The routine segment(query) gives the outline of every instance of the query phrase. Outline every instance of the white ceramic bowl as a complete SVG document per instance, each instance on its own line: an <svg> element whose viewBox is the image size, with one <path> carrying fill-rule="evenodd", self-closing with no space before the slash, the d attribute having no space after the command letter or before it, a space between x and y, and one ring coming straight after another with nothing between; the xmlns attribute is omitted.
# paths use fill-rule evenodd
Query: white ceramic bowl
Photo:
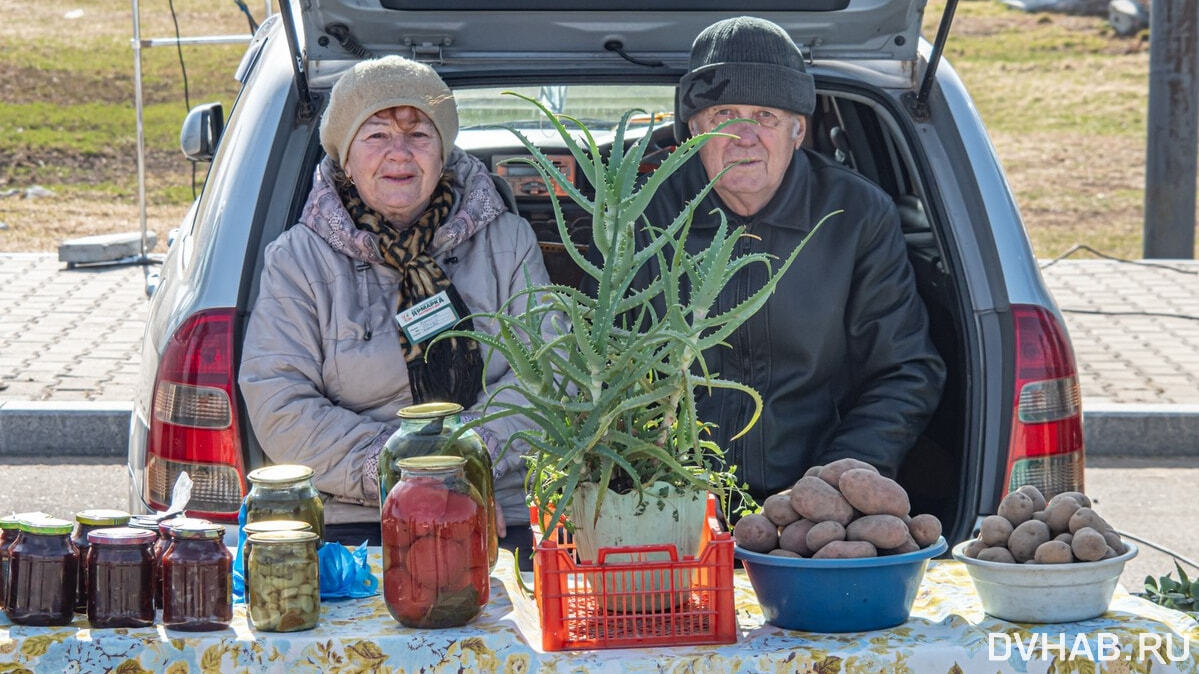
<svg viewBox="0 0 1199 674"><path fill-rule="evenodd" d="M1099 561L1064 564L1024 564L989 562L965 557L964 550L970 541L964 541L953 548L952 556L966 566L986 613L997 618L1014 622L1037 623L1073 622L1098 617L1106 611L1126 562L1136 556L1138 549L1134 543L1125 542L1126 552L1116 557Z"/></svg>

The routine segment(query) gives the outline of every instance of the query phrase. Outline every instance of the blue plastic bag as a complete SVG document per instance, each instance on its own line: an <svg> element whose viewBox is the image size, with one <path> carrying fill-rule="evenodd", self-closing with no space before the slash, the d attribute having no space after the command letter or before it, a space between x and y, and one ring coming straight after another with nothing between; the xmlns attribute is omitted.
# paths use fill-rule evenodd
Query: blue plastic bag
<svg viewBox="0 0 1199 674"><path fill-rule="evenodd" d="M337 542L326 542L318 550L320 596L322 600L332 599L368 597L377 593L379 580L371 572L367 559L367 546L365 542L351 550ZM238 544L232 567L233 603L245 603L245 589L243 557L246 535L244 530L246 510L244 500L238 514Z"/></svg>

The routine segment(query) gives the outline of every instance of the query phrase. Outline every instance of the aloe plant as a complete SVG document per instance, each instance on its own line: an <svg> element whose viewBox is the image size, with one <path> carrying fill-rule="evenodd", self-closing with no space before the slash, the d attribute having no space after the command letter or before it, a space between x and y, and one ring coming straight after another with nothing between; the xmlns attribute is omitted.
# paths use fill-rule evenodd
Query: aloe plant
<svg viewBox="0 0 1199 674"><path fill-rule="evenodd" d="M1199 579L1191 580L1176 560L1175 565L1178 576L1177 581L1168 574L1156 579L1152 576L1146 576L1144 583L1144 592L1139 595L1160 605L1182 611L1194 612L1199 611Z"/></svg>
<svg viewBox="0 0 1199 674"><path fill-rule="evenodd" d="M735 255L735 247L745 228L730 228L723 214L711 244L696 254L685 250L694 210L713 187L715 179L684 205L669 224L644 222L643 214L658 188L720 130L697 136L680 145L643 181L638 174L653 128L626 148L626 130L634 109L625 114L616 129L611 154L605 158L587 127L571 116L555 115L534 99L513 93L539 108L555 128L585 177L595 188L594 199L583 194L519 131L511 129L530 154L522 160L535 168L548 185L552 180L591 216L594 244L603 263L596 265L570 244L565 249L597 288L594 295L558 284L530 286L517 296L530 296L526 313L510 316L505 305L498 312L475 315L498 324L496 335L476 330L443 333L473 338L507 359L527 406L497 401L492 390L487 414L473 423L523 413L535 426L508 439L527 442L528 488L533 504L561 518L581 482L596 482L602 494L609 486L640 490L659 480L676 486L711 490L723 499L736 486L734 472L724 467L721 449L705 437L707 425L698 417L694 393L699 387L740 390L754 402L754 412L743 433L759 418L763 400L754 389L709 372L702 353L718 345L765 303L778 281L822 222L783 260L762 253ZM743 302L721 313L714 312L716 298L739 270L760 263L772 270L766 283ZM571 241L559 203L552 201L562 242ZM652 232L649 244L638 249L635 234L640 226ZM645 286L637 274L656 261L656 272ZM666 311L660 314L652 304L658 297Z"/></svg>

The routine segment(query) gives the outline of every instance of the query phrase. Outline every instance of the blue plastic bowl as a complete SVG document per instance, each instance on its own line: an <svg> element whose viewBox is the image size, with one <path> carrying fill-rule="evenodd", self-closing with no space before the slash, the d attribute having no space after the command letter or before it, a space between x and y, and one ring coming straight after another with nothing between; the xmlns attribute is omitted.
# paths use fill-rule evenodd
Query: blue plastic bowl
<svg viewBox="0 0 1199 674"><path fill-rule="evenodd" d="M735 546L734 556L741 560L759 601L766 622L783 628L816 632L851 632L883 629L904 623L908 618L929 559L946 552L947 544L943 537L930 546L911 553L871 558L841 559L790 558L756 553Z"/></svg>

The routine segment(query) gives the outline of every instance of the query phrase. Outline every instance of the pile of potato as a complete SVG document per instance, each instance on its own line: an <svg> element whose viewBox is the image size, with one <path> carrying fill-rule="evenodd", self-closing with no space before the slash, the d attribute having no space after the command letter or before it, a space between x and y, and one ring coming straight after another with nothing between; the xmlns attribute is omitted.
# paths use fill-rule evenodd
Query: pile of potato
<svg viewBox="0 0 1199 674"><path fill-rule="evenodd" d="M978 537L970 542L963 552L968 557L991 562L1053 564L1095 561L1117 556L1127 550L1119 536L1106 521L1091 509L1091 500L1082 492L1065 492L1058 494L1047 502L1036 487L1025 485L1004 497L996 514L983 519Z"/></svg>
<svg viewBox="0 0 1199 674"><path fill-rule="evenodd" d="M765 499L762 513L745 516L735 524L733 534L737 545L751 551L786 557L837 558L856 558L912 552L933 544L941 536L941 522L930 513L909 517L910 502L906 491L896 482L879 474L876 468L860 460L845 458L820 466L814 466L790 489Z"/></svg>

